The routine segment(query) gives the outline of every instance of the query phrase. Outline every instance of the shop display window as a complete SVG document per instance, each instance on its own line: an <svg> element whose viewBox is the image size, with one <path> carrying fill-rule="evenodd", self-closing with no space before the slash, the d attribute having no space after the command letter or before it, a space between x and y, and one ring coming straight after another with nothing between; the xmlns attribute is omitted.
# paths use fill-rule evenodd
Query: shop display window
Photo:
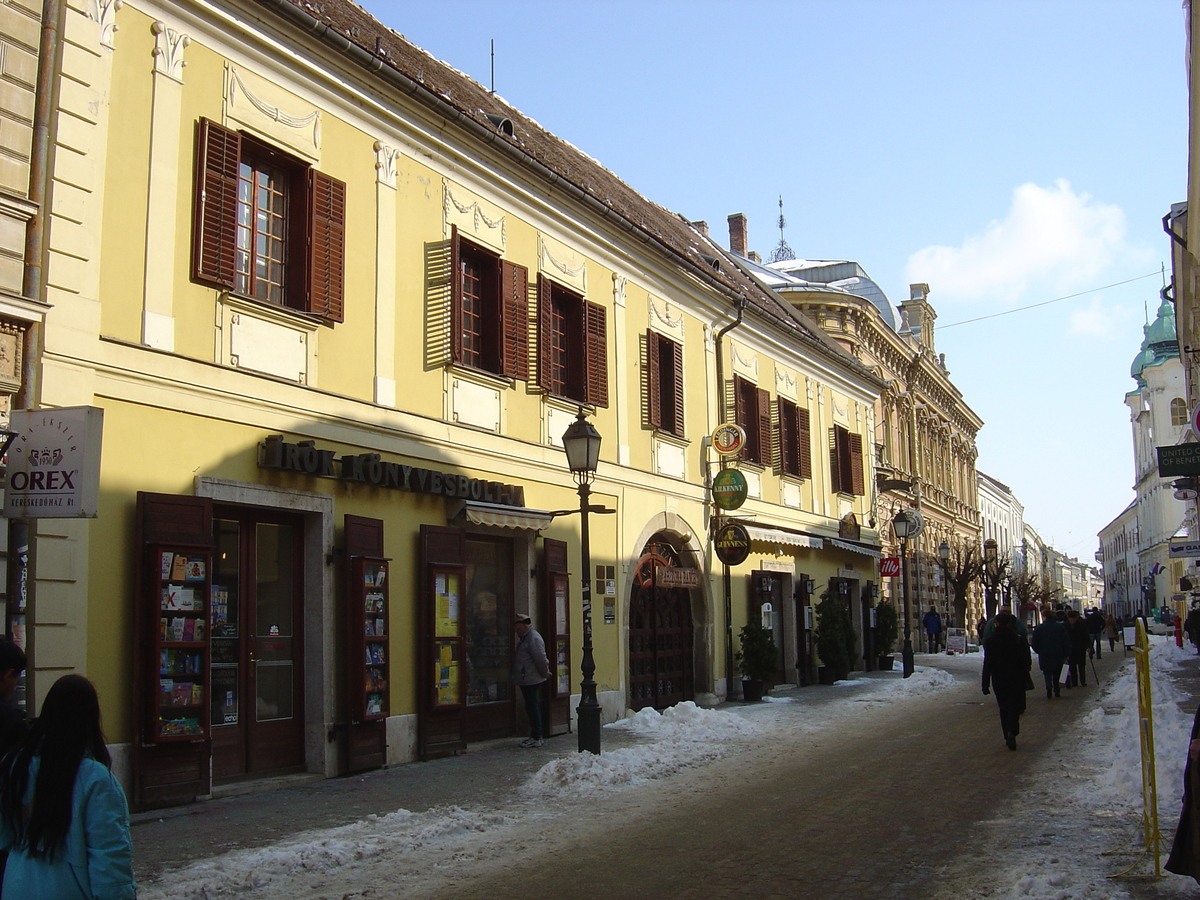
<svg viewBox="0 0 1200 900"><path fill-rule="evenodd" d="M513 697L511 674L513 647L513 620L511 543L468 539L466 543L467 558L465 627L468 682L466 700L469 706L511 701Z"/></svg>
<svg viewBox="0 0 1200 900"><path fill-rule="evenodd" d="M389 597L388 560L379 558L354 557L352 589L348 597L349 613L347 619L350 641L351 678L359 682L351 691L351 717L356 723L385 719L390 713L389 688Z"/></svg>
<svg viewBox="0 0 1200 900"><path fill-rule="evenodd" d="M210 552L206 549L158 545L151 548L151 601L157 624L149 630L154 646L152 657L157 666L157 678L151 680L154 695L151 699L150 740L155 742L203 739L209 736L209 610L212 603Z"/></svg>

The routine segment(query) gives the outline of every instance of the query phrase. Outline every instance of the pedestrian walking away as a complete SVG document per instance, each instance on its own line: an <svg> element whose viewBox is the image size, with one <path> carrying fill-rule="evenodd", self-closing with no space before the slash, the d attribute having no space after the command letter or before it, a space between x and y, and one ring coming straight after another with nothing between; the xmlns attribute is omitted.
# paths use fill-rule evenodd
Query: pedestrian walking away
<svg viewBox="0 0 1200 900"><path fill-rule="evenodd" d="M1029 645L1023 636L1016 631L1016 618L1010 613L999 613L995 618L992 633L985 642L982 675L982 689L984 694L995 692L1005 743L1010 750L1017 750L1016 740L1020 730L1020 717L1026 707L1026 688L1032 663Z"/></svg>
<svg viewBox="0 0 1200 900"><path fill-rule="evenodd" d="M942 621L940 616L935 607L931 605L929 610L924 616L922 621L928 640L928 652L933 653L939 652L940 646L940 638L942 631Z"/></svg>
<svg viewBox="0 0 1200 900"><path fill-rule="evenodd" d="M1086 686L1086 671L1087 657L1090 651L1090 639L1085 622L1076 609L1067 609L1066 614L1066 626L1071 642L1071 653L1069 659L1069 687Z"/></svg>
<svg viewBox="0 0 1200 900"><path fill-rule="evenodd" d="M110 771L111 760L100 724L100 706L94 685L82 675L71 674L60 677L48 691L39 715L24 740L5 757L0 767L0 847L9 850L1 891L5 900L132 900L136 895L127 802L122 788Z"/></svg>
<svg viewBox="0 0 1200 900"><path fill-rule="evenodd" d="M1039 668L1044 677L1047 699L1060 696L1060 681L1063 667L1070 655L1071 649L1070 638L1064 624L1058 621L1052 612L1047 611L1043 615L1044 621L1035 628L1031 637L1031 648L1038 656Z"/></svg>
<svg viewBox="0 0 1200 900"><path fill-rule="evenodd" d="M1092 652L1096 658L1101 658L1102 649L1101 645L1105 628L1105 620L1099 610L1093 607L1088 610L1084 617Z"/></svg>
<svg viewBox="0 0 1200 900"><path fill-rule="evenodd" d="M1105 636L1107 637L1110 647L1110 652L1115 651L1115 642L1120 638L1119 625L1115 617L1110 612L1105 618Z"/></svg>
<svg viewBox="0 0 1200 900"><path fill-rule="evenodd" d="M981 646L986 642L993 632L997 618L1002 614L1013 615L1010 605L1001 605L997 611L997 615L985 624L982 630ZM1027 642L1029 636L1027 627L1021 619L1013 616L1016 630Z"/></svg>
<svg viewBox="0 0 1200 900"><path fill-rule="evenodd" d="M548 661L543 639L537 631L532 628L531 618L526 615L517 615L514 626L518 638L514 656L513 671L513 682L520 687L530 728L530 736L520 742L520 746L526 748L541 747L544 742L544 736L541 709L541 686L549 677Z"/></svg>

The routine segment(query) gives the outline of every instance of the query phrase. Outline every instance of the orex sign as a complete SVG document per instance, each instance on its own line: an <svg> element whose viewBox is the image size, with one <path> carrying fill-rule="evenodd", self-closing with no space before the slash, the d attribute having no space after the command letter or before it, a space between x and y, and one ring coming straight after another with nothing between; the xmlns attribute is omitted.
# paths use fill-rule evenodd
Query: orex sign
<svg viewBox="0 0 1200 900"><path fill-rule="evenodd" d="M382 461L379 454L346 454L339 457L334 451L317 449L312 441L286 442L281 435L272 435L259 445L259 467L367 484L382 488L519 507L524 505L523 487L475 478L459 474Z"/></svg>

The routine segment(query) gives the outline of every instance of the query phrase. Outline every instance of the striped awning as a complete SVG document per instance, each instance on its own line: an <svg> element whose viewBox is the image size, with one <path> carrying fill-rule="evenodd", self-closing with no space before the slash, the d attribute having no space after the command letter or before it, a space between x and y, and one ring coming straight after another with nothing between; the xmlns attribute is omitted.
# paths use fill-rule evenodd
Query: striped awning
<svg viewBox="0 0 1200 900"><path fill-rule="evenodd" d="M472 501L463 501L460 514L466 522L477 525L538 531L548 528L553 519L553 514L549 511Z"/></svg>
<svg viewBox="0 0 1200 900"><path fill-rule="evenodd" d="M837 539L829 538L830 543L839 548L847 551L861 554L873 558L878 559L882 558L882 553L878 550L864 545Z"/></svg>
<svg viewBox="0 0 1200 900"><path fill-rule="evenodd" d="M817 549L822 549L824 544L821 539L805 535L782 531L775 529L751 526L745 526L752 541L781 546L788 546Z"/></svg>

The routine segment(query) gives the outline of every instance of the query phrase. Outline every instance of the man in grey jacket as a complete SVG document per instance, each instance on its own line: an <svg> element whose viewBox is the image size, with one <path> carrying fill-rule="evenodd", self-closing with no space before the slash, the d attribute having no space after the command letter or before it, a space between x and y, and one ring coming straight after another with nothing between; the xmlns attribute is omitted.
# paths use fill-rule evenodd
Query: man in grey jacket
<svg viewBox="0 0 1200 900"><path fill-rule="evenodd" d="M550 675L544 640L532 627L530 616L517 614L514 625L518 639L514 655L513 682L520 687L530 725L530 737L520 742L520 746L527 748L540 747L544 744L540 700L540 688Z"/></svg>

